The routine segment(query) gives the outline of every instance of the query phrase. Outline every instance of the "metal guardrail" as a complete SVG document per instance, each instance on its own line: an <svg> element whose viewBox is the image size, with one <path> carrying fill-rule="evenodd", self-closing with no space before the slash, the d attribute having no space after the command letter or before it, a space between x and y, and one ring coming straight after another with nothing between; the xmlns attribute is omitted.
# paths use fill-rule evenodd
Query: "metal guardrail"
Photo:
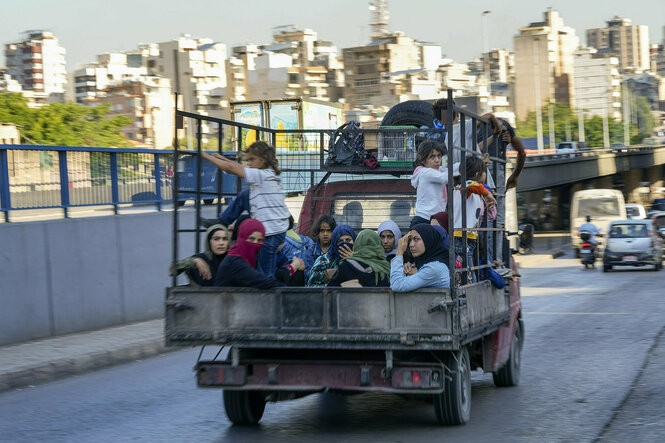
<svg viewBox="0 0 665 443"><path fill-rule="evenodd" d="M120 205L138 203L155 204L160 211L162 204L171 200L171 179L173 172L173 151L165 150L131 149L110 148L0 144L0 209L6 222L10 222L9 211L36 209L61 208L66 219L69 215L68 210L74 207L112 205L117 215Z"/></svg>
<svg viewBox="0 0 665 443"><path fill-rule="evenodd" d="M174 164L174 150L137 149L3 144L0 148L0 211L6 222L10 221L9 212L34 209L62 209L64 218L69 217L69 208L91 206L113 206L115 214L123 204L154 204L160 211L163 204L172 202L173 196L172 184L176 168ZM280 133L296 137L299 145L311 145L315 148L308 151L278 150L278 156L284 171L285 193L305 192L313 182L318 183L326 173L320 171L313 173L311 168L322 163L322 147L328 144L328 133L321 143L322 131L283 131L260 128L266 131L279 144ZM528 165L534 166L538 163L564 161L608 155L631 155L652 152L665 148L665 146L633 146L621 148L595 149L567 153L529 154L526 159ZM227 121L222 122L245 129L258 128ZM195 186L190 193L184 192L184 196L193 199ZM181 150L179 154L196 154L196 151ZM239 134L234 141L242 140L244 134ZM292 142L285 139L284 143Z"/></svg>
<svg viewBox="0 0 665 443"><path fill-rule="evenodd" d="M548 153L542 154L527 152L526 162L528 163L568 159L595 157L602 155L631 155L639 153L643 153L652 152L665 146L626 146L628 147L616 148L602 148L590 149L573 152ZM507 156L510 158L515 156L514 151L510 151Z"/></svg>

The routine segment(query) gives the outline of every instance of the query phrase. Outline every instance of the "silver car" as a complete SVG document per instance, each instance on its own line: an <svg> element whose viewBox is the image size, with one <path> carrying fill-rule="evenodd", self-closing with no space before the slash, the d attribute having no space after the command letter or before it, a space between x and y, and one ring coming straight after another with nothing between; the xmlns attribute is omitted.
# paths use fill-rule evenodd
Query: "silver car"
<svg viewBox="0 0 665 443"><path fill-rule="evenodd" d="M613 266L636 266L653 265L655 271L662 269L662 240L651 220L627 220L612 222L609 227L606 246L603 257L603 272L609 272Z"/></svg>

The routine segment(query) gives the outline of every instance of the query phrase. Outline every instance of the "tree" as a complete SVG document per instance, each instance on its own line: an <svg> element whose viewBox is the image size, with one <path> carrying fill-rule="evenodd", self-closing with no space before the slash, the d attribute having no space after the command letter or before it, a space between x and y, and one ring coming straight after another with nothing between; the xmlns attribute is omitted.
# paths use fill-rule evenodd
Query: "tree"
<svg viewBox="0 0 665 443"><path fill-rule="evenodd" d="M559 142L580 139L577 114L565 104L553 104L555 141ZM596 115L584 119L585 142L590 147L603 147L604 143L603 126L603 118ZM645 113L643 103L639 111L644 127L640 132L635 125L630 124L631 144L639 144L653 129L653 118L650 111ZM537 136L536 112L532 111L527 114L526 119L518 122L517 129L518 135L523 138L532 138ZM624 126L622 122L609 119L608 124L609 139L610 143L623 141ZM545 137L549 136L549 130L548 105L541 107L543 128L543 133ZM651 118L651 126L647 123L647 118ZM649 108L645 98L646 107ZM642 134L648 131L647 135Z"/></svg>
<svg viewBox="0 0 665 443"><path fill-rule="evenodd" d="M0 121L21 125L21 141L35 144L76 146L113 147L122 147L129 146L122 132L122 128L131 124L133 119L125 116L116 116L108 117L109 105L102 105L95 107L88 107L71 103L54 103L38 108L29 108L26 100L21 94L4 93L0 95Z"/></svg>

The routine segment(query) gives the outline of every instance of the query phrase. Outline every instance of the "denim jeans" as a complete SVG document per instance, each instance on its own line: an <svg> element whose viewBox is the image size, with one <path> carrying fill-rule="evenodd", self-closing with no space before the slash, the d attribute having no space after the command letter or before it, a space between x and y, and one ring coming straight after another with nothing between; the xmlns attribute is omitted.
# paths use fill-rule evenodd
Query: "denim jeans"
<svg viewBox="0 0 665 443"><path fill-rule="evenodd" d="M218 217L222 223L228 226L237 220L240 215L246 210L251 216L249 200L249 188L245 188L238 194L224 211L220 213Z"/></svg>
<svg viewBox="0 0 665 443"><path fill-rule="evenodd" d="M278 247L284 242L287 233L281 233L279 234L271 235L266 237L263 245L257 257L257 267L259 271L268 276L274 276L276 269Z"/></svg>

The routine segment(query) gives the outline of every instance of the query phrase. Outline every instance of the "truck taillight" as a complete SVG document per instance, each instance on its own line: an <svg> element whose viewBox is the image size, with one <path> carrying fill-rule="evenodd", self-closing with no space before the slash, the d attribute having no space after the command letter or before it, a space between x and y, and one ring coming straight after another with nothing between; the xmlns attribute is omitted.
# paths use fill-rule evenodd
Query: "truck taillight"
<svg viewBox="0 0 665 443"><path fill-rule="evenodd" d="M392 372L392 386L398 388L419 388L423 389L440 388L443 386L443 373L442 369L436 368L429 369L413 368L394 368Z"/></svg>

